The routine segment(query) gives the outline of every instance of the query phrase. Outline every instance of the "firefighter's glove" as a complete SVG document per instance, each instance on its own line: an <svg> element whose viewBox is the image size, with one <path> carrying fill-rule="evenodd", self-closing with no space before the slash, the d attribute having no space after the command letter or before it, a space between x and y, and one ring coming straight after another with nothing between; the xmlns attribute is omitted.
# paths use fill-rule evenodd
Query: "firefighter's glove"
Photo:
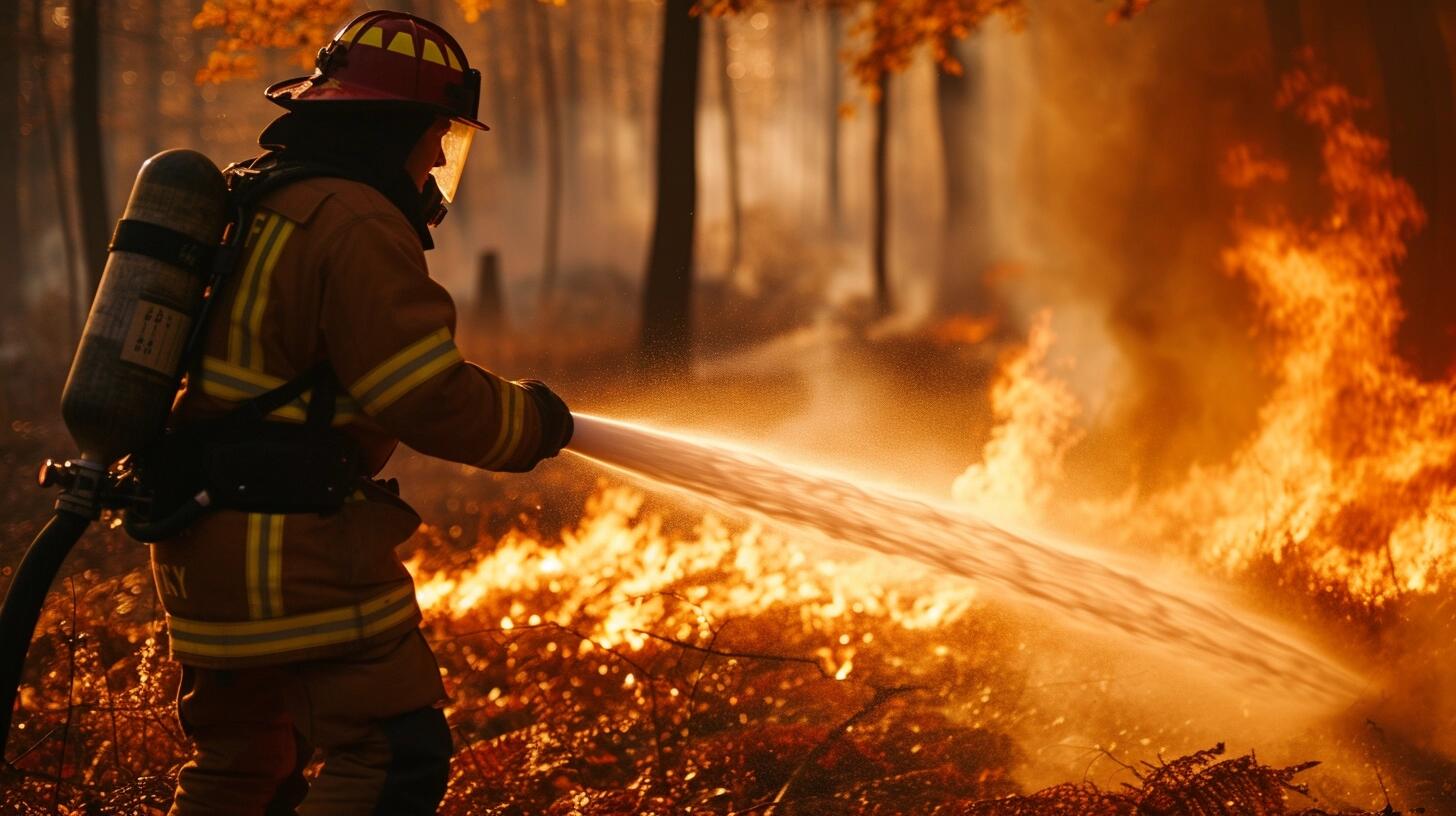
<svg viewBox="0 0 1456 816"><path fill-rule="evenodd" d="M541 443L536 456L537 461L555 456L570 443L573 432L573 421L571 413L564 401L541 381L532 379L525 379L517 382L532 398L536 405L540 417Z"/></svg>

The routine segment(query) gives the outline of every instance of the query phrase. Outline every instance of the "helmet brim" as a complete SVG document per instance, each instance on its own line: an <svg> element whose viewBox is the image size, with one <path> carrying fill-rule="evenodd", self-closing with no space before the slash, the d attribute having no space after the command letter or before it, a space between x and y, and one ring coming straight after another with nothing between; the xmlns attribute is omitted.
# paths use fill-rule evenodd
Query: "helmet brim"
<svg viewBox="0 0 1456 816"><path fill-rule="evenodd" d="M269 86L265 92L266 99L289 111L318 106L345 108L393 107L404 106L429 110L449 119L482 131L489 131L490 127L479 120L455 114L448 110L413 99L399 97L360 85L322 77L317 75L287 79Z"/></svg>

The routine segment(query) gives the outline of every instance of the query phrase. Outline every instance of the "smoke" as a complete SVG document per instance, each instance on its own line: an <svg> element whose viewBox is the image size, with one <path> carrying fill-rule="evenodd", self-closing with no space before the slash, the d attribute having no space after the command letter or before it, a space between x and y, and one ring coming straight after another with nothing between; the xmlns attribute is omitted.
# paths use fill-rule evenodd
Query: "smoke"
<svg viewBox="0 0 1456 816"><path fill-rule="evenodd" d="M1024 32L995 27L985 30L985 68L993 110L987 140L1002 262L1023 271L995 285L1023 326L1040 308L1054 311L1053 328L1078 364L1070 382L1095 428L1072 462L1157 481L1177 474L1188 462L1220 456L1250 430L1263 384L1247 327L1255 322L1243 287L1222 271L1218 251L1229 243L1234 198L1218 184L1214 170L1228 146L1276 134L1275 79L1261 3L1247 2L1156 5L1129 23L1105 25L1100 10L1081 2L1035 3Z"/></svg>

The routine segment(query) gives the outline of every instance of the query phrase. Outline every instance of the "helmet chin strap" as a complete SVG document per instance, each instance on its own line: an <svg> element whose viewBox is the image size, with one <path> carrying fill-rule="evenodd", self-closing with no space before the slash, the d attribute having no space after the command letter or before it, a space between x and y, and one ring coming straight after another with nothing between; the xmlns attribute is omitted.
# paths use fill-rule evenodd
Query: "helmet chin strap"
<svg viewBox="0 0 1456 816"><path fill-rule="evenodd" d="M431 227L436 227L443 221L448 211L443 195L433 175L428 175L421 193L421 212L426 223Z"/></svg>

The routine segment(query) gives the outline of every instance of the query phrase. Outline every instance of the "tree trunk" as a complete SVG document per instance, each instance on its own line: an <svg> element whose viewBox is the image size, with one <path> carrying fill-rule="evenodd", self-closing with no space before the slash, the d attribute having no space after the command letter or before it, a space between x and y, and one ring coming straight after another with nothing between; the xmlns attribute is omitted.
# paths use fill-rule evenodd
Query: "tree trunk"
<svg viewBox="0 0 1456 816"><path fill-rule="evenodd" d="M617 70L624 87L624 97L626 118L634 144L631 149L636 156L645 157L648 152L644 123L647 116L642 92L638 83L639 76L636 67L636 61L632 59L631 19L635 6L631 4L620 4L615 11L607 16L616 23L616 34L619 45L617 52L621 60ZM634 193L639 190L644 174L636 172L637 185L634 185Z"/></svg>
<svg viewBox="0 0 1456 816"><path fill-rule="evenodd" d="M840 108L842 104L840 68L841 64L842 36L840 15L837 9L831 8L826 13L828 34L829 64L827 90L827 102L825 166L825 210L828 223L833 235L842 234L844 225L843 220L840 169L840 143L841 121Z"/></svg>
<svg viewBox="0 0 1456 816"><path fill-rule="evenodd" d="M964 70L958 76L939 70L937 77L937 101L941 147L946 184L945 214L935 309L943 313L976 313L984 309L983 273L991 258L988 243L990 236L987 176L984 160L983 77L980 50L966 40L955 43L956 55Z"/></svg>
<svg viewBox="0 0 1456 816"><path fill-rule="evenodd" d="M569 3L558 8L557 19L564 26L563 47L560 56L560 69L558 73L558 120L563 133L581 133L580 112L583 106L582 61L578 44L583 42L583 26L580 18L584 11L584 3ZM563 166L568 170L567 177L577 181L580 177L576 165L578 151L572 150L563 154Z"/></svg>
<svg viewBox="0 0 1456 816"><path fill-rule="evenodd" d="M1316 218L1325 205L1326 194L1319 182L1324 167L1320 154L1320 138L1315 131L1303 123L1291 111L1286 111L1279 119L1277 136L1280 156L1289 169L1291 198L1289 202L1299 216ZM1309 43L1302 17L1300 0L1265 0L1265 15L1269 33L1274 72L1270 99L1274 96L1284 76L1301 64L1300 54Z"/></svg>
<svg viewBox="0 0 1456 816"><path fill-rule="evenodd" d="M669 371L686 372L691 360L691 324L696 183L696 122L702 18L692 13L695 0L665 0L657 118L656 211L644 291L642 325L642 350L645 363Z"/></svg>
<svg viewBox="0 0 1456 816"><path fill-rule="evenodd" d="M488 125L493 128L492 135L500 141L500 153L508 159L504 163L509 167L518 153L515 143L518 138L515 125L511 118L511 95L506 79L509 62L505 44L510 37L503 34L502 29L506 24L506 9L495 4L483 17L482 24L484 29L487 64L482 66L482 73L490 85Z"/></svg>
<svg viewBox="0 0 1456 816"><path fill-rule="evenodd" d="M543 113L546 142L546 190L545 235L543 252L541 286L541 299L543 307L547 307L554 293L557 275L563 180L563 162L561 138L561 102L555 67L555 58L551 35L551 24L545 4L538 2L529 2L538 26L537 55L543 94Z"/></svg>
<svg viewBox="0 0 1456 816"><path fill-rule="evenodd" d="M1399 342L1401 352L1428 377L1443 376L1456 362L1456 319L1452 315L1452 304L1456 302L1456 276L1450 273L1456 262L1456 138L1456 109L1450 63L1433 0L1391 3L1368 0L1369 27L1383 78L1384 99L1389 121L1392 171L1411 185L1429 217L1426 226L1408 242L1408 254L1401 266L1400 295L1408 314L1401 326Z"/></svg>
<svg viewBox="0 0 1456 816"><path fill-rule="evenodd" d="M894 309L888 281L887 239L888 227L888 148L890 120L890 75L881 77L881 85L875 108L873 170L872 249L874 300L876 315L883 317Z"/></svg>
<svg viewBox="0 0 1456 816"><path fill-rule="evenodd" d="M595 42L596 64L586 69L596 78L596 118L594 126L600 129L603 137L602 148L604 156L600 170L605 192L604 202L609 212L617 206L621 191L620 182L621 174L618 132L617 83L623 81L617 70L614 49L626 47L625 43L615 43L608 30L608 18L616 12L606 4L609 0L587 0L581 7L583 11L591 9L590 33Z"/></svg>
<svg viewBox="0 0 1456 816"><path fill-rule="evenodd" d="M109 207L106 194L105 167L100 119L100 39L99 0L77 0L73 3L72 38L72 122L78 202L81 218L82 257L85 264L88 300L96 291L105 261L109 234Z"/></svg>
<svg viewBox="0 0 1456 816"><path fill-rule="evenodd" d="M508 106L511 120L509 125L513 139L507 142L508 150L512 150L511 163L515 178L519 178L524 171L536 163L533 149L534 135L531 124L533 98L532 89L537 85L533 80L534 72L530 70L532 37L530 20L533 10L524 6L536 4L537 0L527 0L527 3L506 3L501 6L500 13L510 20L512 35L504 38L510 42L511 59L515 70L515 87L518 91L511 95L512 105Z"/></svg>
<svg viewBox="0 0 1456 816"><path fill-rule="evenodd" d="M741 262L742 232L742 201L740 168L738 158L738 141L736 108L732 80L728 73L730 58L726 18L719 18L716 22L719 55L718 80L724 125L724 143L730 225L730 244L728 268L731 273L737 270Z"/></svg>
<svg viewBox="0 0 1456 816"><path fill-rule="evenodd" d="M67 184L61 134L61 121L52 95L51 48L45 36L44 0L33 0L31 18L33 40L41 55L36 65L42 117L38 128L46 134L48 156L64 261L63 270L68 298L68 321L71 339L78 341L80 336L81 298L76 251L80 241L70 202L71 187Z"/></svg>
<svg viewBox="0 0 1456 816"><path fill-rule="evenodd" d="M162 109L163 87L161 79L168 41L164 35L165 5L158 0L152 4L149 19L150 25L141 32L142 65L138 82L143 92L144 99L141 126L142 151L145 157L153 156L162 149Z"/></svg>
<svg viewBox="0 0 1456 816"><path fill-rule="evenodd" d="M6 304L12 318L3 322L7 326L13 326L17 310L21 302L20 270L23 262L20 217L20 152L19 33L19 2L0 2L0 105L5 106L0 112L0 303ZM0 348L8 338L0 331Z"/></svg>

